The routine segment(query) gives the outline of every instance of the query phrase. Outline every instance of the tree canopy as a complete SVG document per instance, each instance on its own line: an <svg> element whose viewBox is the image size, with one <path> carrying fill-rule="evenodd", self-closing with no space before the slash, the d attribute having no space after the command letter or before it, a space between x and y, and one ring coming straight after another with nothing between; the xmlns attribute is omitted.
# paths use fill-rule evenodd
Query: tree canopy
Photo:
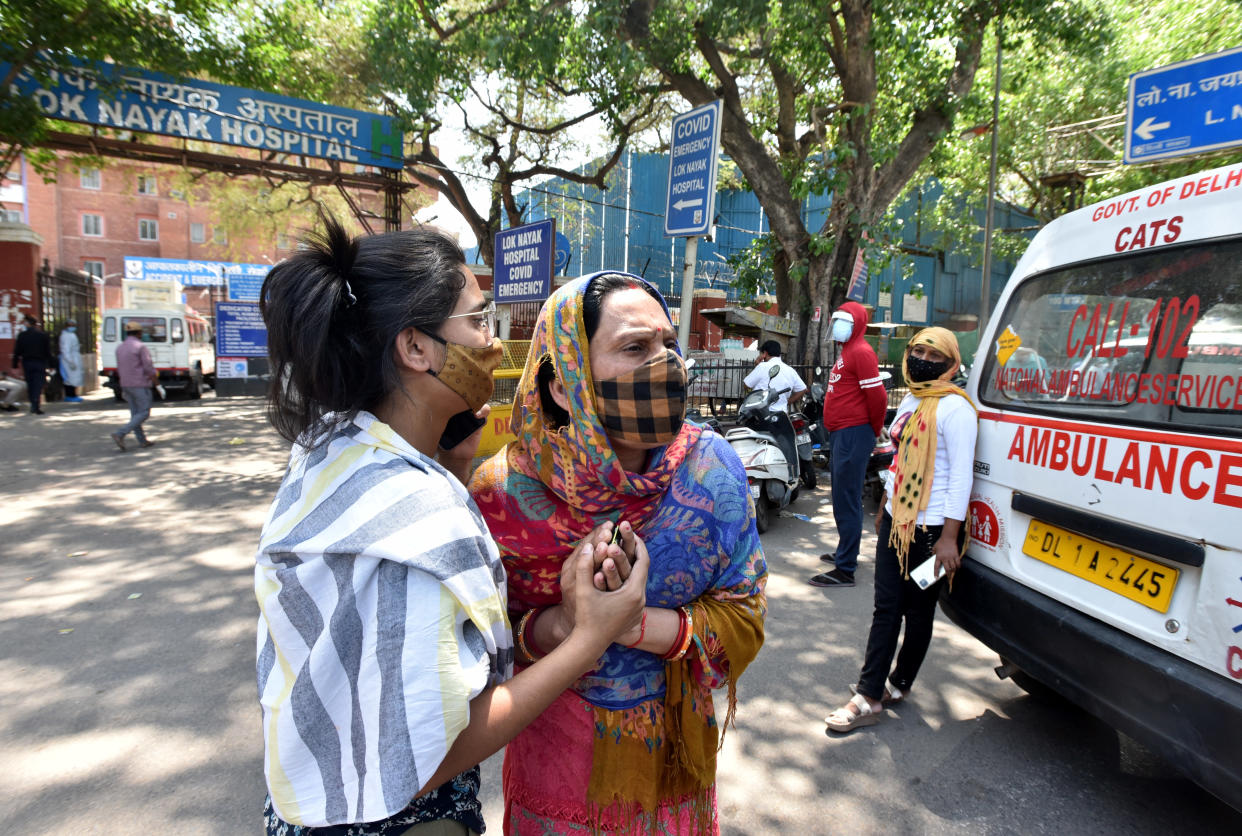
<svg viewBox="0 0 1242 836"><path fill-rule="evenodd" d="M411 173L419 182L441 193L465 219L478 239L482 261L492 264L492 237L504 221L513 226L524 222L526 208L517 202L516 187L539 178L554 176L603 189L626 147L644 130L664 118L658 104L662 88L656 75L600 40L600 33L584 26L564 2L533 5L500 1L483 6L468 2L425 2L421 0L377 0L370 14L367 85L384 100L412 134ZM467 153L449 158L440 151L449 110L454 110L466 136ZM586 156L583 129L602 131L610 147L597 164L579 168L565 163ZM486 205L476 206L471 200L471 180L488 184ZM580 60L584 54L611 56L606 62Z"/></svg>

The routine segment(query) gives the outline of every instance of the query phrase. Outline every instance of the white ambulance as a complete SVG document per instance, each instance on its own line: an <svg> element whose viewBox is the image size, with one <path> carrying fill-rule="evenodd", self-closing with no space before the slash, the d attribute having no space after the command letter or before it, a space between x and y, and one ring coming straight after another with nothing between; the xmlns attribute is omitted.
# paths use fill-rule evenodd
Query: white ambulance
<svg viewBox="0 0 1242 836"><path fill-rule="evenodd" d="M210 323L191 309L183 305L170 308L145 307L105 310L102 315L100 366L119 400L120 392L116 371L116 348L125 338L127 327L135 324L141 327L141 338L151 354L153 363L159 375L159 382L169 394L180 392L191 398L200 398L204 383L215 386L215 358L214 339Z"/></svg>
<svg viewBox="0 0 1242 836"><path fill-rule="evenodd" d="M941 604L951 619L1001 654L1001 672L1029 690L1049 688L1147 745L1211 792L1242 810L1242 163L1121 195L1058 218L1039 232L1014 271L987 326L967 389L980 409L967 560Z"/></svg>

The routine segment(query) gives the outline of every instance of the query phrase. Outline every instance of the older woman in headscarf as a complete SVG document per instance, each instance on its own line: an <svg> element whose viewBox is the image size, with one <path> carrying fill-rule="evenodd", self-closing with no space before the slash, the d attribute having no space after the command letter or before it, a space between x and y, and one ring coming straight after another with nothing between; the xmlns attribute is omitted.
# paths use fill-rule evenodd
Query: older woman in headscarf
<svg viewBox="0 0 1242 836"><path fill-rule="evenodd" d="M505 834L607 833L717 833L715 786L718 728L711 690L727 687L726 728L735 708L737 680L763 644L766 570L744 470L730 446L716 433L684 420L687 374L664 300L649 283L625 273L601 273L574 281L553 293L541 312L516 398L512 426L517 439L477 470L470 489L498 545L508 573L510 616L517 626L518 664L529 663L556 647L567 623L557 571L574 544L604 521L614 521L626 547L641 537L651 558L643 624L610 647L597 664L508 745L504 768ZM599 584L615 569L605 560Z"/></svg>
<svg viewBox="0 0 1242 836"><path fill-rule="evenodd" d="M909 577L911 570L930 560L934 578L953 574L960 565L971 486L977 426L976 410L964 391L950 381L962 363L956 337L945 328L925 328L909 341L903 361L903 373L910 391L899 406L888 432L899 448L892 464L887 499L876 515L877 542L874 593L874 613L861 673L851 701L825 718L829 731L844 732L879 721L884 707L902 700L910 691L930 645L939 586L934 583L923 589ZM894 668L893 660L904 619L905 637Z"/></svg>

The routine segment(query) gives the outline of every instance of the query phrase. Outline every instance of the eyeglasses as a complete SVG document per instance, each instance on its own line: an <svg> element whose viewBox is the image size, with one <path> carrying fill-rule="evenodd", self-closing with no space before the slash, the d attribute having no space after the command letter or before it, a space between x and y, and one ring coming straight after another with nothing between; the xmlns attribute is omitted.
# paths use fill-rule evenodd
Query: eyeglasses
<svg viewBox="0 0 1242 836"><path fill-rule="evenodd" d="M449 319L463 317L472 317L475 327L480 331L485 331L490 336L494 336L497 332L497 319L495 302L490 302L483 310L450 315L444 318Z"/></svg>

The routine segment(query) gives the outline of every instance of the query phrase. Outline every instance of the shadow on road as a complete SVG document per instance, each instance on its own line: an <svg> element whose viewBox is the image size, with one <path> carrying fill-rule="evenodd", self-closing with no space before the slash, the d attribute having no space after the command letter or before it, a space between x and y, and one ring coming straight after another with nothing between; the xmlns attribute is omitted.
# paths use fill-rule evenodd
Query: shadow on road
<svg viewBox="0 0 1242 836"><path fill-rule="evenodd" d="M263 794L253 674L255 606L252 588L253 549L263 518L283 472L287 448L265 425L261 399L158 403L146 428L156 447L121 453L107 435L128 419L125 407L97 395L81 405L49 404L46 417L0 415L7 478L0 488L6 558L0 565L0 692L4 707L0 728L0 758L6 765L5 787L0 793L8 833L83 832L184 832L230 834L254 832Z"/></svg>

